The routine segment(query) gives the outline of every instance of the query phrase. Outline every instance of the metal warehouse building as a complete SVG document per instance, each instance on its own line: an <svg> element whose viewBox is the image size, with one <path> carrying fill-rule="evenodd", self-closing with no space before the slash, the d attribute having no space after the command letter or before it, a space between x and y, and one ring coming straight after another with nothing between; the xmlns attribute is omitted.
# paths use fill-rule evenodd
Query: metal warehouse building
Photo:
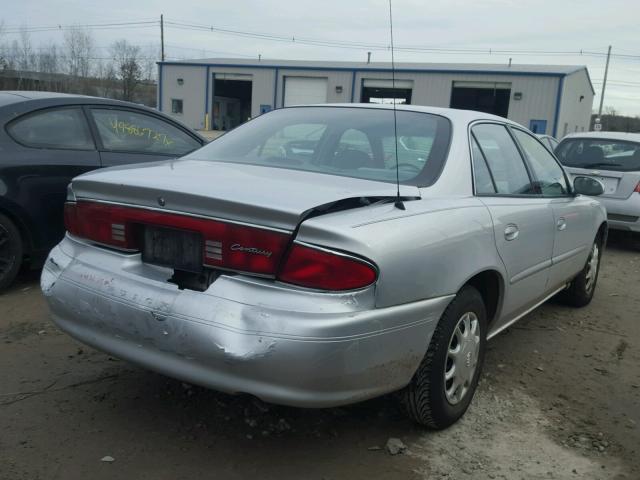
<svg viewBox="0 0 640 480"><path fill-rule="evenodd" d="M160 110L196 129L228 130L250 118L275 108L299 104L337 102L367 102L390 103L392 98L410 104L478 110L507 117L535 131L561 137L571 132L588 130L594 93L587 69L583 66L460 64L396 63L395 90L392 85L390 63L374 63L268 60L256 61L224 58L159 63L158 105Z"/></svg>

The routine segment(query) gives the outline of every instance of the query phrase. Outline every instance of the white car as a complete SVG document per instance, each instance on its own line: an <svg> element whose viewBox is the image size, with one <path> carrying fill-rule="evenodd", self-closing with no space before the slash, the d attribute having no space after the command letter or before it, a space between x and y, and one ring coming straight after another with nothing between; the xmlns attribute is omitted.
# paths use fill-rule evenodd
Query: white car
<svg viewBox="0 0 640 480"><path fill-rule="evenodd" d="M604 185L604 193L597 199L607 208L609 228L630 231L640 238L640 134L617 132L588 132L569 135L563 138L555 153L571 177L580 176L589 176L598 180Z"/></svg>

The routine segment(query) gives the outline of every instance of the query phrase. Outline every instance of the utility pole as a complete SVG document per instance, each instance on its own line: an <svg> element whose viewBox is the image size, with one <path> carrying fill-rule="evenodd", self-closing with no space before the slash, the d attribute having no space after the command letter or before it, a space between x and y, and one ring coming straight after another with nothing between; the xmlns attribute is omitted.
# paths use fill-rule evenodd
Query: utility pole
<svg viewBox="0 0 640 480"><path fill-rule="evenodd" d="M160 23L161 43L161 61L165 61L164 37L164 29L163 14L161 14L160 19Z"/></svg>
<svg viewBox="0 0 640 480"><path fill-rule="evenodd" d="M601 94L600 102L599 106L598 117L601 117L602 115L603 104L608 73L611 51L612 46L609 46L606 61L605 71L604 76Z"/></svg>

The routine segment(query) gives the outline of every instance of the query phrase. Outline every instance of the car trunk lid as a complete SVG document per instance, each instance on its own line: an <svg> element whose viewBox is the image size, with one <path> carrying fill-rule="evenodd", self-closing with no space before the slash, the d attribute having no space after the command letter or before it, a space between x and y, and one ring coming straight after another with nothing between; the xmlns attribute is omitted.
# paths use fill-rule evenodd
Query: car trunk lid
<svg viewBox="0 0 640 480"><path fill-rule="evenodd" d="M388 183L312 172L252 165L192 160L176 160L143 165L133 165L94 171L74 179L72 185L76 197L145 207L229 220L289 231L293 231L307 214L316 208L346 199L363 197L372 198L394 197L397 186ZM404 197L419 197L420 193L417 187L401 185L400 194Z"/></svg>

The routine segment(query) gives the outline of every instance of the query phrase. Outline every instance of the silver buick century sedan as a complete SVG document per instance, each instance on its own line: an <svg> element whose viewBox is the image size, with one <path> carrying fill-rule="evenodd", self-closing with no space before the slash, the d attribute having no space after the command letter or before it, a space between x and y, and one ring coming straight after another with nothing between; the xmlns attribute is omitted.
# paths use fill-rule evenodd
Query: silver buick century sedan
<svg viewBox="0 0 640 480"><path fill-rule="evenodd" d="M179 160L104 169L76 177L69 188L65 214L67 237L50 253L40 281L56 324L81 342L163 374L225 392L252 394L268 402L303 407L326 407L352 403L395 391L412 419L431 428L446 428L465 413L479 381L487 341L558 292L573 306L586 306L593 296L607 230L605 209L591 196L603 193L600 181L578 175L571 184L554 156L529 131L506 119L476 112L411 106L398 107L396 132L392 107L348 104L284 108L262 115Z"/></svg>

